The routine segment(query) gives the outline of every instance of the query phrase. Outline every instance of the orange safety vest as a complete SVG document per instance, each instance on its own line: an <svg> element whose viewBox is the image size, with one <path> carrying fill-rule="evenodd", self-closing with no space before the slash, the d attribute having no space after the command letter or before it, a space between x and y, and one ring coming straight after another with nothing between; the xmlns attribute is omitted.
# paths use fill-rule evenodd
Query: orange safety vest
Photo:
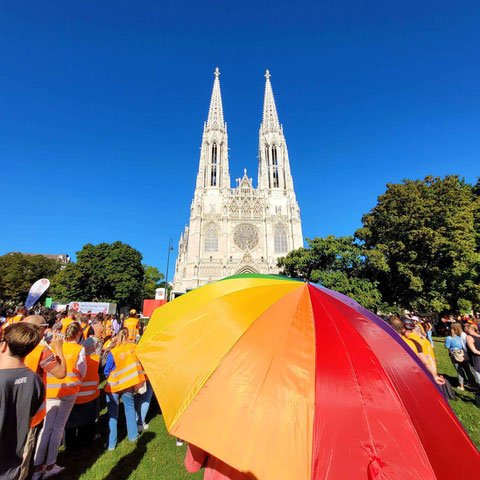
<svg viewBox="0 0 480 480"><path fill-rule="evenodd" d="M86 340L88 338L88 334L90 330L90 328L94 328L90 326L92 325L85 325L85 327L82 323L82 335L84 340Z"/></svg>
<svg viewBox="0 0 480 480"><path fill-rule="evenodd" d="M66 329L67 329L68 325L75 321L75 320L68 317L66 317L61 320L62 327L61 332L61 333L65 333Z"/></svg>
<svg viewBox="0 0 480 480"><path fill-rule="evenodd" d="M75 343L67 343L62 343L62 348L66 363L67 375L62 379L58 379L50 373L47 373L46 380L47 398L55 398L72 395L79 392L82 381L82 379L79 372L76 367L78 357L83 347Z"/></svg>
<svg viewBox="0 0 480 480"><path fill-rule="evenodd" d="M107 350L110 346L113 343L111 339L108 339L104 344L102 349L105 350Z"/></svg>
<svg viewBox="0 0 480 480"><path fill-rule="evenodd" d="M124 322L124 327L128 329L128 340L131 341L135 341L137 336L139 333L139 321L137 318L129 317Z"/></svg>
<svg viewBox="0 0 480 480"><path fill-rule="evenodd" d="M4 323L1 328L2 333L3 331L3 330L9 326L22 320L23 316L21 315L17 315L13 317L8 317L6 321Z"/></svg>
<svg viewBox="0 0 480 480"><path fill-rule="evenodd" d="M105 324L105 336L111 336L112 334L112 324L113 324L112 320L108 320Z"/></svg>
<svg viewBox="0 0 480 480"><path fill-rule="evenodd" d="M145 377L142 365L134 352L135 348L135 345L131 343L124 343L112 349L110 353L112 354L115 362L115 369L110 372L105 388L105 392L120 392L139 384L145 381Z"/></svg>
<svg viewBox="0 0 480 480"><path fill-rule="evenodd" d="M37 373L43 352L46 347L42 345L37 345L32 352L27 355L24 360L26 366L35 373ZM32 419L30 427L33 427L40 424L43 420L46 414L46 403L45 398L42 404ZM43 379L44 385L46 380L45 375L45 371L43 374Z"/></svg>
<svg viewBox="0 0 480 480"><path fill-rule="evenodd" d="M94 354L86 357L87 369L86 375L82 381L80 389L76 399L75 404L80 404L87 403L95 399L100 395L99 384L100 381L99 376L99 365L100 359L99 355Z"/></svg>

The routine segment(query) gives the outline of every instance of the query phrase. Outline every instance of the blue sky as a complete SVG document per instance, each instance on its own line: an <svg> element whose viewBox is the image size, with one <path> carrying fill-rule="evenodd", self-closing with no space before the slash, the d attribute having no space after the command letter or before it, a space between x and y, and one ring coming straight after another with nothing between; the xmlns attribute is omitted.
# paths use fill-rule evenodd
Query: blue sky
<svg viewBox="0 0 480 480"><path fill-rule="evenodd" d="M388 183L432 175L458 174L473 183L480 174L480 2L376 1L294 2L290 1L194 2L125 1L39 2L17 0L3 3L0 9L0 166L1 170L0 205L3 233L0 237L0 254L13 251L75 254L84 244L122 240L143 252L145 262L164 271L169 237L176 244L188 217L198 163L203 124L206 120L215 67L219 66L225 118L228 124L232 184L245 167L256 182L258 130L261 119L265 69L269 67L280 119L284 127L305 237L352 234L361 224L361 216L370 210Z"/></svg>

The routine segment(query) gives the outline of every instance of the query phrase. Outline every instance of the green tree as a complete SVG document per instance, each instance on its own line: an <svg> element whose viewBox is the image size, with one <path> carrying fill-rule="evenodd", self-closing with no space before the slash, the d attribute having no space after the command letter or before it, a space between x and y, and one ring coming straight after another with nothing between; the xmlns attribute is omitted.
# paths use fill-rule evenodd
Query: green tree
<svg viewBox="0 0 480 480"><path fill-rule="evenodd" d="M382 302L376 283L369 280L366 276L365 263L362 248L359 244L355 242L353 236L343 237L337 237L330 235L324 238L317 237L312 240L307 238L308 248L301 248L293 251L278 260L278 264L282 269L282 273L292 277L303 278L322 285L327 288L340 292L354 299L366 308L375 310Z"/></svg>
<svg viewBox="0 0 480 480"><path fill-rule="evenodd" d="M61 267L61 263L54 259L47 258L41 255L25 255L17 252L15 253L9 253L0 257L0 300L7 305L13 305L25 303L31 285L36 281L42 278L47 278L51 280Z"/></svg>
<svg viewBox="0 0 480 480"><path fill-rule="evenodd" d="M77 253L77 263L69 265L54 277L52 285L52 290L57 300L97 301L107 301L116 302L120 307L139 307L143 298L143 289L145 272L142 263L142 254L132 247L119 241L110 244L104 243L96 245L88 244L83 246L82 250Z"/></svg>
<svg viewBox="0 0 480 480"><path fill-rule="evenodd" d="M372 279L377 281L384 300L388 303L424 312L465 311L480 304L479 268L480 264L478 223L479 215L479 197L475 193L475 188L457 176L435 177L429 176L422 180L405 180L400 184L388 184L386 192L379 197L377 205L362 218L363 225L354 235L364 243L367 268Z"/></svg>
<svg viewBox="0 0 480 480"><path fill-rule="evenodd" d="M151 299L155 298L155 290L161 286L160 280L164 279L164 274L159 272L158 268L144 265L145 276L144 277L144 282L143 299Z"/></svg>

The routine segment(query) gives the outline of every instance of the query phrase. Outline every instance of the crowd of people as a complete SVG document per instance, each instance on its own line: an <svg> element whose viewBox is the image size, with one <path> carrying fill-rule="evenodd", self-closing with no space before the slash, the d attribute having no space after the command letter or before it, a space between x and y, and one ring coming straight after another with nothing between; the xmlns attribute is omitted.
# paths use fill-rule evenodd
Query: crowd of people
<svg viewBox="0 0 480 480"><path fill-rule="evenodd" d="M60 313L50 309L36 312L20 307L14 312L0 311L1 336L0 351L0 479L47 479L65 470L55 462L62 442L68 450L90 446L95 438L100 436L98 425L102 379L106 380L104 391L107 409L108 433L105 447L109 452L115 449L118 441L117 428L120 400L123 404L128 440L134 442L148 426L146 419L153 393L152 387L135 352L136 345L142 334L142 325L135 310L131 310L126 319L121 316L82 314L72 310ZM471 389L480 408L480 351L479 316L445 317L435 322L428 318L411 315L400 317L394 315L386 320L413 351L438 385L448 394L449 383L438 371L432 334L446 334L445 345L458 376L458 389ZM205 478L244 479L244 475L193 445L189 444L184 465L190 473L205 468ZM177 438L177 446L183 442Z"/></svg>
<svg viewBox="0 0 480 480"><path fill-rule="evenodd" d="M455 398L449 382L443 376L438 374L433 339L433 334L446 336L444 346L448 351L450 359L457 373L458 381L458 389L463 392L467 386L474 393L476 405L480 408L480 336L479 332L480 316L478 315L459 316L455 318L453 315L446 316L433 323L431 318L420 317L416 315L408 315L401 318L395 315L391 316L388 321L392 327L403 339L407 343L430 373L437 384L441 385L447 397Z"/></svg>
<svg viewBox="0 0 480 480"><path fill-rule="evenodd" d="M142 325L134 309L125 319L120 316L82 314L72 310L61 313L46 309L38 314L21 307L14 312L1 315L0 386L0 479L46 479L54 476L65 469L56 463L59 449L63 441L67 450L89 446L100 433L97 424L100 408L100 383L104 377L108 422L107 450L114 450L117 443L117 427L120 399L123 403L129 441L135 441L148 426L145 421L153 394L152 388L135 353L135 346L142 333Z"/></svg>

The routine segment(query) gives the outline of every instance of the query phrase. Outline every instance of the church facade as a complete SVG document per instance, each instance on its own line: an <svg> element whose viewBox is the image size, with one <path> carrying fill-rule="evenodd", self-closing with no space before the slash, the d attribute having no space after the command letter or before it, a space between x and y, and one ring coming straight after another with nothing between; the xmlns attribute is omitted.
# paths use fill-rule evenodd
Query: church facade
<svg viewBox="0 0 480 480"><path fill-rule="evenodd" d="M259 133L259 155L257 188L244 170L244 177L236 180L236 185L232 189L229 170L227 125L224 120L218 68L214 72L215 77L207 121L204 126L199 164L194 195L190 210L190 218L180 238L173 282L173 293L177 295L206 284L231 275L245 273L278 273L277 259L292 250L303 246L303 240L300 210L296 199L283 127L279 121L268 69L265 75L266 79L262 121Z"/></svg>

